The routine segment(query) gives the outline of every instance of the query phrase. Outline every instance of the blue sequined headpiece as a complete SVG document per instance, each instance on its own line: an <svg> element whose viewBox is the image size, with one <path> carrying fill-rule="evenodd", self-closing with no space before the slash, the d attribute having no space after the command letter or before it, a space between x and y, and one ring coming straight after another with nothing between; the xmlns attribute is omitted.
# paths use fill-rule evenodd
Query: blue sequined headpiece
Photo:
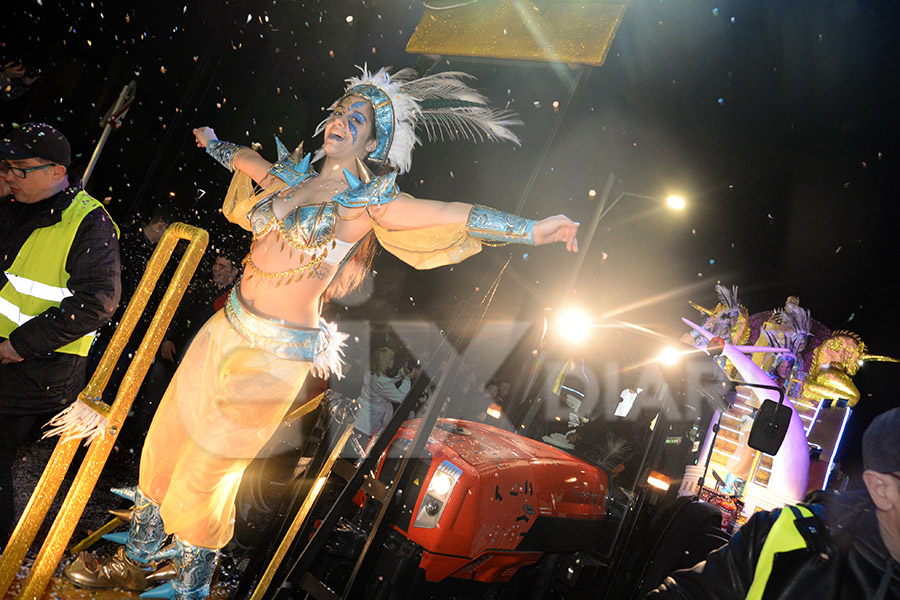
<svg viewBox="0 0 900 600"><path fill-rule="evenodd" d="M374 110L377 147L369 156L370 159L383 162L387 160L389 150L393 141L394 121L394 115L393 106L389 96L377 87L370 84L365 84L352 87L345 93L344 98L348 96L359 96L365 98L372 106Z"/></svg>

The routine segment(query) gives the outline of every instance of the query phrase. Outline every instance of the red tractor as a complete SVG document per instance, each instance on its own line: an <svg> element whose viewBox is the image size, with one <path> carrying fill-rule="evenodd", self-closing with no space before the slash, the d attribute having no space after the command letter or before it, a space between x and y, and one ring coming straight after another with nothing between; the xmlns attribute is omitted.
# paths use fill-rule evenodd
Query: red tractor
<svg viewBox="0 0 900 600"><path fill-rule="evenodd" d="M601 363L592 372L605 374L593 409L582 400L576 428L566 436L552 430L561 423L553 415L560 402L560 389L574 390L578 385L542 387L539 377L526 403L506 410L523 415L501 425L437 417L436 411L388 428L355 467L343 464L348 486L326 487L317 508L278 565L267 567L282 584L272 598L304 597L284 590L301 588L315 597L375 598L638 598L661 581L672 569L694 565L709 551L728 541L719 508L690 494L677 494L687 465L696 464L711 418L726 405L730 384L719 367L707 354L685 347L679 365L665 368L647 357L659 354L659 342L630 332L619 332L620 343L593 357ZM285 524L266 535L272 545L282 538L310 484L297 493L295 507L282 510ZM257 564L246 569L243 589L252 590L271 551L260 547ZM623 417L618 403L623 388L636 390L631 408ZM338 398L330 414L353 412L346 399Z"/></svg>

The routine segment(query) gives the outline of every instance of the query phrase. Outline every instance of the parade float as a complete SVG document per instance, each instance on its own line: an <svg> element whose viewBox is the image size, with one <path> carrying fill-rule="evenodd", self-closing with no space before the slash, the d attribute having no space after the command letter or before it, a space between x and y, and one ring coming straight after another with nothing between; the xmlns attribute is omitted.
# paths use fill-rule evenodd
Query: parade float
<svg viewBox="0 0 900 600"><path fill-rule="evenodd" d="M711 309L691 303L706 318L700 327L691 323L692 329L682 340L705 349L715 337L737 348L745 347L749 353L733 352L719 357L719 364L733 380L778 386L783 393L783 402L792 409L791 423L784 443L776 454L768 454L748 446L748 439L762 402L773 391L739 386L734 403L710 423L710 429L696 465L687 465L680 493L684 495L698 494L702 499L718 504L740 524L757 510L766 510L801 501L808 491L827 488L832 480L843 476L835 470L835 460L846 425L861 395L852 380L861 365L869 361L899 362L892 358L868 353L865 344L855 332L834 330L811 318L810 310L803 308L797 296L789 296L782 308L751 314L738 300L736 286L730 290L719 284L716 288L719 303Z"/></svg>

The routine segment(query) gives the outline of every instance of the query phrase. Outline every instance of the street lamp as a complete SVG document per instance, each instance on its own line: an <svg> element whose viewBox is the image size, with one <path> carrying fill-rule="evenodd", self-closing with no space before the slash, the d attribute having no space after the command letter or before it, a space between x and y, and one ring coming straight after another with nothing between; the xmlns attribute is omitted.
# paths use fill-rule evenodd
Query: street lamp
<svg viewBox="0 0 900 600"><path fill-rule="evenodd" d="M593 216L592 221L575 262L568 282L563 290L571 290L575 283L582 267L599 223L623 198L630 197L649 200L664 204L672 210L685 210L686 202L682 196L672 195L665 198L661 197L638 194L626 191L618 194L613 201L607 204L607 200L611 194L615 181L614 173L610 173Z"/></svg>
<svg viewBox="0 0 900 600"><path fill-rule="evenodd" d="M669 209L683 211L686 207L686 202L683 197L675 195L671 195L665 198L656 196L645 195L629 192L621 192L608 206L604 208L602 198L598 208L600 215L598 221L603 219L623 198L628 197L650 200L656 202L665 204Z"/></svg>

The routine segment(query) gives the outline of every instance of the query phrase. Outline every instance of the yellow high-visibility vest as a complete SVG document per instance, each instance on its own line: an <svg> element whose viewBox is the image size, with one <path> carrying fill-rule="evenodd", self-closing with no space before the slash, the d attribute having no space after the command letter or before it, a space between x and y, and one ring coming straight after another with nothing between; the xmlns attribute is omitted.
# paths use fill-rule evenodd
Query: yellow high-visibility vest
<svg viewBox="0 0 900 600"><path fill-rule="evenodd" d="M771 528L762 548L758 559L751 586L746 596L746 600L761 600L773 568L775 554L806 548L807 543L796 526L796 521L801 518L814 516L812 511L804 506L785 506L782 510L780 515Z"/></svg>
<svg viewBox="0 0 900 600"><path fill-rule="evenodd" d="M8 282L0 290L0 337L6 338L18 327L52 307L58 307L63 300L73 294L67 286L70 275L66 270L67 258L79 226L87 214L98 208L105 210L102 204L82 190L62 212L60 221L52 225L34 230L20 249L14 261L5 274ZM96 333L92 332L54 351L86 356Z"/></svg>

